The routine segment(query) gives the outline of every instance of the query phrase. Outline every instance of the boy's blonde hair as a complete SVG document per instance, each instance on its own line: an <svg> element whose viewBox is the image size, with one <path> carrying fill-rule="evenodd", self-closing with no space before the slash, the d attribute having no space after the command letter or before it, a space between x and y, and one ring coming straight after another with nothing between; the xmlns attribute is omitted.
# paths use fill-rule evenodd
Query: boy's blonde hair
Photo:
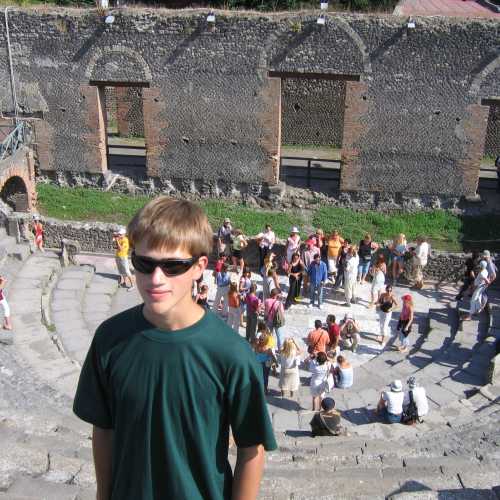
<svg viewBox="0 0 500 500"><path fill-rule="evenodd" d="M137 212L129 224L127 230L131 247L135 247L139 243L146 243L147 247L153 250L170 251L183 250L194 256L209 256L211 252L213 243L213 232L205 213L198 205L186 200L177 200L163 195L152 200Z"/></svg>

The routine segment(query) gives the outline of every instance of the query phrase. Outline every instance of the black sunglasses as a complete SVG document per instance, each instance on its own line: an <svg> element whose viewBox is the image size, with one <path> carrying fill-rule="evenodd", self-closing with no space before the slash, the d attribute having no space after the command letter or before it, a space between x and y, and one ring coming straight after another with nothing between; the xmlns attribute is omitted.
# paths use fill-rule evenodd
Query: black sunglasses
<svg viewBox="0 0 500 500"><path fill-rule="evenodd" d="M134 267L138 272L145 274L152 274L158 266L165 275L171 277L178 276L186 272L197 262L200 257L192 257L189 259L167 259L157 260L149 257L137 255L134 250L131 255L131 260Z"/></svg>

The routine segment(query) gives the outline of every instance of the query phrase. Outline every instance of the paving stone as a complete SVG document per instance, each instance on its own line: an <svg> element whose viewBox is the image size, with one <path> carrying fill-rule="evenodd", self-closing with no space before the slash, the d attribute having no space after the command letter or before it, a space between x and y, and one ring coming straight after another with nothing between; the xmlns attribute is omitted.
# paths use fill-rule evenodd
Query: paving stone
<svg viewBox="0 0 500 500"><path fill-rule="evenodd" d="M81 290L85 288L85 282L84 282L80 279L60 279L55 287L59 290Z"/></svg>
<svg viewBox="0 0 500 500"><path fill-rule="evenodd" d="M68 298L62 299L58 298L52 301L51 306L52 311L57 312L66 312L75 310L79 310L81 306L81 302L75 299L66 299Z"/></svg>
<svg viewBox="0 0 500 500"><path fill-rule="evenodd" d="M35 498L38 500L74 500L78 490L75 486L48 482L40 479L26 478L18 478L8 490L8 494L14 497L17 495L21 496L25 496L29 498Z"/></svg>

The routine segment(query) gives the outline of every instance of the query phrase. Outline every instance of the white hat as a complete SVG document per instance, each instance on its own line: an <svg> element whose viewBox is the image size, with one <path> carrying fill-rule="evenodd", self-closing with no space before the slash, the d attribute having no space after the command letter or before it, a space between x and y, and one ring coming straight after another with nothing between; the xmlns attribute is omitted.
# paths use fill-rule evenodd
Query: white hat
<svg viewBox="0 0 500 500"><path fill-rule="evenodd" d="M486 257L490 257L491 255L489 250L484 250L483 252L483 256Z"/></svg>
<svg viewBox="0 0 500 500"><path fill-rule="evenodd" d="M119 227L118 234L121 235L125 235L126 233L126 229L122 227L120 229Z"/></svg>
<svg viewBox="0 0 500 500"><path fill-rule="evenodd" d="M488 264L485 260L481 260L479 264L480 268L482 269L486 269L488 265Z"/></svg>
<svg viewBox="0 0 500 500"><path fill-rule="evenodd" d="M33 214L33 217L32 215L33 220L39 220L40 217L39 214Z"/></svg>
<svg viewBox="0 0 500 500"><path fill-rule="evenodd" d="M226 223L231 223L231 220L229 218L225 218L223 222Z"/></svg>
<svg viewBox="0 0 500 500"><path fill-rule="evenodd" d="M402 390L402 384L401 380L394 380L391 384L390 386L392 391L395 392L401 392Z"/></svg>
<svg viewBox="0 0 500 500"><path fill-rule="evenodd" d="M290 232L291 233L297 233L298 235L299 231L298 228L295 226L293 226Z"/></svg>

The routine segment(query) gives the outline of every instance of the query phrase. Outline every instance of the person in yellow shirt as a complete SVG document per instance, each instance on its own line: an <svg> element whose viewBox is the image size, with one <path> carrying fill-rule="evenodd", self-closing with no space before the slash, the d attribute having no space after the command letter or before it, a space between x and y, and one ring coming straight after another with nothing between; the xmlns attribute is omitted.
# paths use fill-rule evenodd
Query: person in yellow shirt
<svg viewBox="0 0 500 500"><path fill-rule="evenodd" d="M329 237L327 242L328 250L328 271L330 275L337 275L337 266L340 250L344 241L337 230L334 230Z"/></svg>
<svg viewBox="0 0 500 500"><path fill-rule="evenodd" d="M113 237L116 247L115 259L119 274L119 286L127 286L127 279L129 282L128 291L133 290L134 288L133 280L128 258L129 250L129 241L124 228L120 228L118 232L113 235Z"/></svg>

